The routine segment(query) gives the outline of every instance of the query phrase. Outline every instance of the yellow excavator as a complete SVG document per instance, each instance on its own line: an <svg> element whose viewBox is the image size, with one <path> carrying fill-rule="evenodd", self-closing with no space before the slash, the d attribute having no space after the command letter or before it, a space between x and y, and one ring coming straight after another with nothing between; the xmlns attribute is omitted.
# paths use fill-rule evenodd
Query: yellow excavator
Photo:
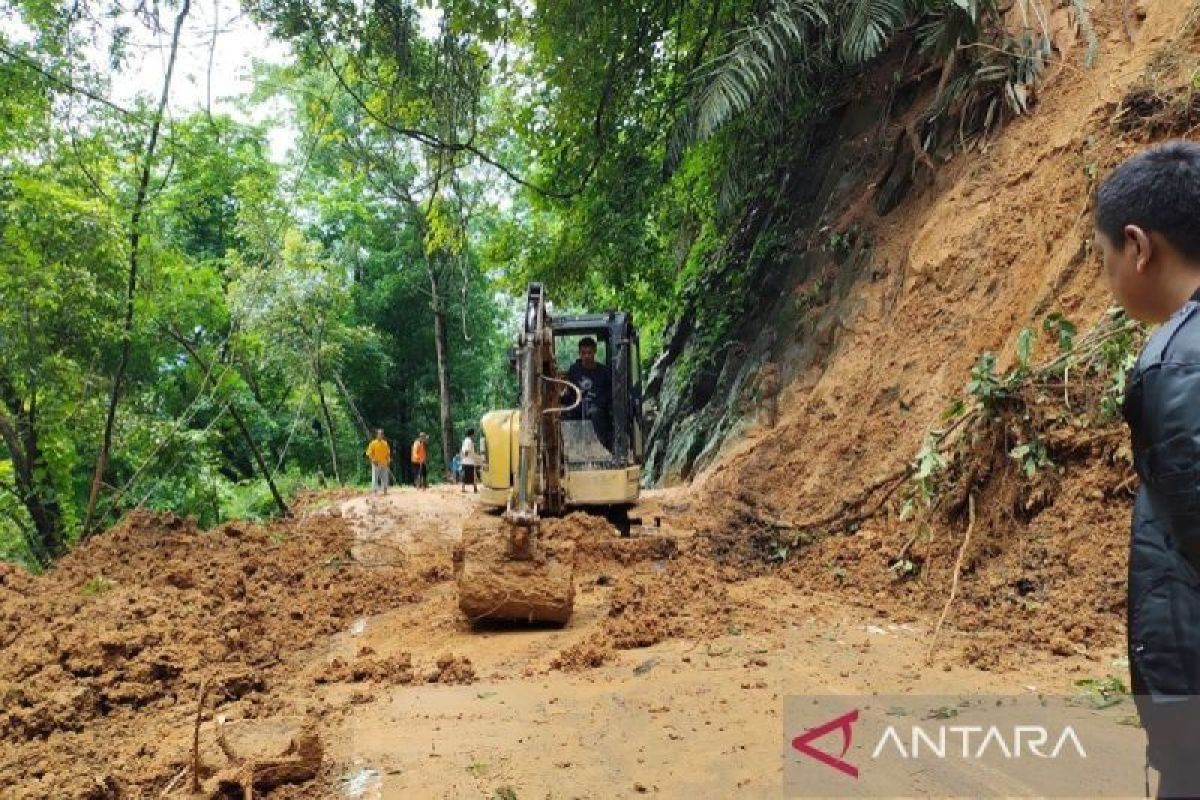
<svg viewBox="0 0 1200 800"><path fill-rule="evenodd" d="M509 357L519 377L519 408L491 411L481 418L481 499L500 515L479 512L468 519L454 557L460 608L470 621L497 620L566 624L574 606L572 542L545 541L539 536L542 518L584 509L610 518L626 536L629 532L629 510L638 501L643 455L643 435L638 335L629 312L552 317L542 283L529 285L518 344ZM597 365L608 372L609 397L597 398L569 380L567 368L585 337L595 340L598 352Z"/></svg>

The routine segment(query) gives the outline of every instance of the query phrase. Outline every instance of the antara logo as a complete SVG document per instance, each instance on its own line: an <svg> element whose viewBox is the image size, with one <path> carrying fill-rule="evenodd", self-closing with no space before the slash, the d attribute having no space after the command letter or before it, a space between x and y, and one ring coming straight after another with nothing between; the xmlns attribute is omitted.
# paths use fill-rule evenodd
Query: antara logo
<svg viewBox="0 0 1200 800"><path fill-rule="evenodd" d="M1011 759L1026 757L1055 759L1065 750L1083 760L1088 755L1074 729L1068 725L1054 735L1043 725L1016 725L1009 728L999 726L959 725L932 726L930 730L914 724L903 736L893 725L887 725L871 752L871 760L889 756L889 750L902 759L934 758L938 759L955 758L979 760L989 756ZM859 768L844 759L853 742L853 725L859 720L860 710L855 709L792 738L791 747L802 754L853 778L859 778ZM836 731L841 731L841 749L836 755L813 746L814 741Z"/></svg>
<svg viewBox="0 0 1200 800"><path fill-rule="evenodd" d="M857 768L843 759L851 745L853 732L852 725L859 719L859 710L855 709L843 715L810 730L792 740L792 747L801 753L855 778L860 774ZM839 755L835 756L811 746L812 741L836 730L842 730L842 747Z"/></svg>

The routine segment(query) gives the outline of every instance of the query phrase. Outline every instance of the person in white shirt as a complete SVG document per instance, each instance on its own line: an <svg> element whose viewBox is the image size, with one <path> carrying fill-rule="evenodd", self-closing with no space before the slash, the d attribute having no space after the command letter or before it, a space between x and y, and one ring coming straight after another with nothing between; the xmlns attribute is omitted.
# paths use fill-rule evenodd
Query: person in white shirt
<svg viewBox="0 0 1200 800"><path fill-rule="evenodd" d="M476 482L477 460L474 437L475 433L473 428L467 430L466 435L462 443L460 450L461 483L460 490L465 493L466 485L471 484L474 493L478 493L478 488Z"/></svg>

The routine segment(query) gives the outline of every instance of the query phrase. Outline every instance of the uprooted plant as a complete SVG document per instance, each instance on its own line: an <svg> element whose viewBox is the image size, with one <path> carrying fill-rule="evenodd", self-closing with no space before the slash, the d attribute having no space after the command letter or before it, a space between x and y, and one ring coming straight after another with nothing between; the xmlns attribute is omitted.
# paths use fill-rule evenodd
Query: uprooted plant
<svg viewBox="0 0 1200 800"><path fill-rule="evenodd" d="M1118 419L1127 371L1133 366L1145 329L1118 309L1111 309L1091 332L1079 337L1076 326L1059 312L1043 319L1039 334L1056 353L1043 363L1033 364L1035 329L1025 328L1017 336L1014 363L1005 371L1000 371L996 353L983 352L972 369L964 396L954 401L941 415L941 426L929 432L915 458L900 469L868 485L823 517L802 522L767 517L746 508L747 523L766 533L770 543L763 554L770 560L783 560L803 546L826 536L856 532L865 521L890 512L892 498L900 494L899 519L918 521L918 536L935 513L954 518L965 512L971 497L995 479L1006 478L1015 491L1012 511L1028 518L1053 498L1053 483L1072 454L1090 451L1093 445L1119 437ZM890 562L899 579L918 575L920 565L908 556L915 535Z"/></svg>
<svg viewBox="0 0 1200 800"><path fill-rule="evenodd" d="M903 519L940 510L955 516L965 507L969 493L994 478L997 471L1014 471L1019 478L1018 512L1029 516L1051 499L1043 481L1062 472L1062 461L1102 439L1119 434L1116 422L1123 397L1126 372L1133 366L1144 329L1118 309L1112 309L1088 335L1078 338L1076 326L1058 312L1043 319L1041 332L1058 352L1046 362L1035 366L1031 361L1035 337L1034 329L1025 328L1017 335L1015 361L1005 373L998 372L996 354L984 352L973 367L964 398L955 401L942 414L943 427L930 431L914 462L907 468L912 478L899 514Z"/></svg>

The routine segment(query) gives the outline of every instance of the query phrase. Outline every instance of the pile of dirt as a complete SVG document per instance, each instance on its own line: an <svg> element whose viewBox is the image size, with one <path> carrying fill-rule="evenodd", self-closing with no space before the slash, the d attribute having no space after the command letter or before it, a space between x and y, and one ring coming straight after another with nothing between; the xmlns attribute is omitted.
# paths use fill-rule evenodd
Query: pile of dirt
<svg viewBox="0 0 1200 800"><path fill-rule="evenodd" d="M616 583L603 631L614 648L621 649L647 647L668 638L700 638L718 635L723 632L734 609L728 595L727 584L741 576L698 554L689 553L667 563L663 568L632 576Z"/></svg>
<svg viewBox="0 0 1200 800"><path fill-rule="evenodd" d="M464 656L458 656L451 653L445 653L437 658L435 669L431 671L427 677L427 681L431 683L454 684L469 684L474 682L476 676L474 668L470 659Z"/></svg>
<svg viewBox="0 0 1200 800"><path fill-rule="evenodd" d="M647 647L671 638L710 638L727 632L736 604L730 597L729 586L745 578L744 573L735 568L721 565L706 555L704 543L688 543L679 557L663 562L656 561L640 569L627 570L605 578L613 584L608 610L598 629L586 638L560 651L549 663L552 669L570 672L598 667L608 662L616 651Z"/></svg>
<svg viewBox="0 0 1200 800"><path fill-rule="evenodd" d="M367 647L359 648L356 658L349 662L339 658L335 658L319 667L313 679L315 684L372 682L393 685L413 684L417 679L410 653L401 653L387 657L378 657L373 649Z"/></svg>
<svg viewBox="0 0 1200 800"><path fill-rule="evenodd" d="M135 512L113 529L82 544L45 575L31 576L7 566L0 571L0 645L6 657L0 664L0 741L5 742L5 757L0 760L0 782L21 797L104 797L154 795L188 763L189 743L201 681L207 682L206 719L217 713L232 719L283 713L306 701L288 691L299 656L356 618L420 599L420 579L399 567L356 568L350 552L353 535L336 511L264 526L229 524L204 532L174 516Z"/></svg>
<svg viewBox="0 0 1200 800"><path fill-rule="evenodd" d="M584 640L562 650L550 662L551 669L559 670L565 672L577 672L602 666L610 660L614 651L611 643L602 632L593 635Z"/></svg>
<svg viewBox="0 0 1200 800"><path fill-rule="evenodd" d="M670 537L643 533L629 537L622 537L616 527L604 517L584 512L575 512L561 518L549 518L540 522L540 536L547 542L571 542L574 546L576 568L583 572L597 572L613 566L627 566L643 562L670 559L677 554L677 542Z"/></svg>

